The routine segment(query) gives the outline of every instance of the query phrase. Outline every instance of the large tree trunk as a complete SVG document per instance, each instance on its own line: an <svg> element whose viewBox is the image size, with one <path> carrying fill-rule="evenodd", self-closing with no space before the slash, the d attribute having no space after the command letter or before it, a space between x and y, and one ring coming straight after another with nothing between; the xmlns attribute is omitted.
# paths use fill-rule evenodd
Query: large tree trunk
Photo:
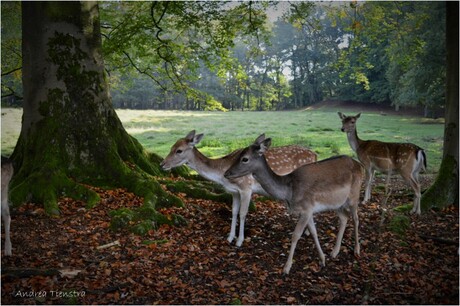
<svg viewBox="0 0 460 306"><path fill-rule="evenodd" d="M435 182L423 195L421 201L421 205L424 210L434 207L441 208L452 204L459 205L458 194L459 190L458 169L459 146L458 148L459 132L458 122L459 114L459 30L459 2L454 1L446 3L446 23L447 71L446 104L445 115L445 124L444 139L443 158L437 178Z"/></svg>
<svg viewBox="0 0 460 306"><path fill-rule="evenodd" d="M24 97L22 128L18 142L12 156L15 164L16 174L12 182L11 197L13 204L18 205L26 201L43 203L47 212L52 214L59 213L57 202L58 197L63 196L86 200L89 206L99 202L97 194L79 183L88 183L94 185L126 188L145 198L145 202L151 205L168 204L176 200L167 195L151 175L160 175L159 166L151 161L159 158L146 153L138 142L125 131L112 105L104 72L104 66L101 51L101 39L98 6L96 2L22 2L23 44L23 75Z"/></svg>

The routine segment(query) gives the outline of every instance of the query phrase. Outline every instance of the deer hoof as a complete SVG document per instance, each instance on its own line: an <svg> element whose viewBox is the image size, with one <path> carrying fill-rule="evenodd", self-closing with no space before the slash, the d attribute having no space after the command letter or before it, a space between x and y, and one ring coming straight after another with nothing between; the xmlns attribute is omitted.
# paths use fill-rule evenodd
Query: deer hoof
<svg viewBox="0 0 460 306"><path fill-rule="evenodd" d="M290 271L291 266L285 266L283 269L283 273L284 275L288 275Z"/></svg>
<svg viewBox="0 0 460 306"><path fill-rule="evenodd" d="M336 250L334 249L331 253L331 257L334 258L336 258L340 250Z"/></svg>

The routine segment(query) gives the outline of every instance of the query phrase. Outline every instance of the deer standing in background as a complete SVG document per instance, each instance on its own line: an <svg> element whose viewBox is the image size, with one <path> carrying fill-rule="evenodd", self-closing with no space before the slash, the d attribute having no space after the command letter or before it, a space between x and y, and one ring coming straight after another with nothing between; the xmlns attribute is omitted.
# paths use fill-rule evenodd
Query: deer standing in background
<svg viewBox="0 0 460 306"><path fill-rule="evenodd" d="M6 158L2 157L1 166L1 207L2 219L4 223L5 229L5 255L10 256L12 255L12 248L10 238L10 226L11 220L9 208L8 194L9 188L9 183L13 175L14 170L12 162Z"/></svg>
<svg viewBox="0 0 460 306"><path fill-rule="evenodd" d="M360 163L347 156L339 156L302 166L285 176L278 175L270 168L264 155L267 151L271 144L271 140L260 135L253 144L240 152L235 162L225 174L225 178L232 179L252 174L265 190L274 198L286 201L291 213L300 215L293 234L288 258L283 270L285 274L289 274L296 245L307 226L313 238L321 260L321 265L325 267L325 257L318 240L313 214L329 210L337 211L340 221L340 227L335 246L331 254L332 257L336 257L340 250L341 243L348 218L347 208L351 210L354 222L355 238L355 245L354 252L358 257L360 253L359 236L358 231L359 223L357 210L359 202L360 189L363 178L363 170Z"/></svg>
<svg viewBox="0 0 460 306"><path fill-rule="evenodd" d="M371 185L375 170L385 173L387 173L387 179L386 190L392 173L396 172L400 174L405 181L410 185L415 194L413 207L411 213L421 214L420 204L421 190L420 184L418 176L420 171L426 169L426 156L424 150L414 144L408 143L395 143L383 142L375 140L361 140L358 136L356 127L356 123L361 113L354 116L347 116L338 111L339 116L342 121L342 132L346 132L349 143L353 151L355 151L359 159L366 169L366 184L364 202L369 201L371 194Z"/></svg>
<svg viewBox="0 0 460 306"><path fill-rule="evenodd" d="M168 170L185 164L196 171L202 176L223 186L232 196L232 220L230 233L227 240L231 243L235 239L238 213L240 218L239 233L236 246L241 246L244 240L244 231L245 219L247 214L252 193L256 193L264 195L268 195L252 175L247 175L239 178L231 179L224 178L224 173L235 161L241 152L241 148L221 158L211 159L202 154L195 146L200 142L204 135L200 134L196 135L194 130L187 134L184 138L179 139L172 147L169 154L161 163L162 170ZM317 161L317 155L309 149L294 145L280 147L274 148L267 152L267 159L272 170L280 175L284 175L305 164Z"/></svg>

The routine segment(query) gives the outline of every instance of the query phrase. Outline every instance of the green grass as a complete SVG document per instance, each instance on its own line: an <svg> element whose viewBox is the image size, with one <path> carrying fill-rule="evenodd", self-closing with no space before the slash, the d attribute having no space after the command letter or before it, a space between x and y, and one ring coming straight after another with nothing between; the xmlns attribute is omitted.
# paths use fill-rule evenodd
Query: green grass
<svg viewBox="0 0 460 306"><path fill-rule="evenodd" d="M171 146L179 138L183 137L190 131L194 129L199 133L204 133L205 137L198 146L205 154L214 157L225 155L233 150L249 145L260 133L265 133L267 137L271 137L273 145L278 146L292 144L307 146L316 151L321 159L340 154L354 155L344 134L340 131L341 123L335 108L324 108L317 110L274 112L208 112L136 110L116 110L128 133L138 139L147 150L155 152L162 156L166 156L169 152ZM433 173L437 172L442 158L443 130L443 122L416 117L393 116L389 115L383 116L378 113L368 112L363 112L358 122L358 132L361 139L375 139L392 142L412 142L425 149L428 161L428 172ZM2 154L10 155L19 136L22 109L2 109ZM339 109L349 115L354 114L344 109Z"/></svg>

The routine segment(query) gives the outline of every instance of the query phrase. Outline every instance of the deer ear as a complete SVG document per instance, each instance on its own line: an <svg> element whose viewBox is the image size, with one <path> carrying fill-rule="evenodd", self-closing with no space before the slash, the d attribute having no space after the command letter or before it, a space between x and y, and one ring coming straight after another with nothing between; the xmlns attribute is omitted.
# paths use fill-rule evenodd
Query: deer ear
<svg viewBox="0 0 460 306"><path fill-rule="evenodd" d="M193 130L189 132L185 137L185 139L190 140L188 141L192 141L195 136L195 130Z"/></svg>
<svg viewBox="0 0 460 306"><path fill-rule="evenodd" d="M264 140L260 143L260 149L258 151L259 154L261 155L265 153L269 148L271 144L271 138L268 138Z"/></svg>
<svg viewBox="0 0 460 306"><path fill-rule="evenodd" d="M265 140L265 135L264 133L262 134L259 136L258 136L254 142L255 144L260 145L262 142L263 141Z"/></svg>
<svg viewBox="0 0 460 306"><path fill-rule="evenodd" d="M346 117L343 113L339 112L338 113L339 117L342 119L344 119Z"/></svg>
<svg viewBox="0 0 460 306"><path fill-rule="evenodd" d="M194 146L200 142L204 135L205 134L199 134L195 136L194 136L190 143L189 144L189 145Z"/></svg>
<svg viewBox="0 0 460 306"><path fill-rule="evenodd" d="M356 118L356 119L360 117L361 113L359 113L355 116Z"/></svg>

